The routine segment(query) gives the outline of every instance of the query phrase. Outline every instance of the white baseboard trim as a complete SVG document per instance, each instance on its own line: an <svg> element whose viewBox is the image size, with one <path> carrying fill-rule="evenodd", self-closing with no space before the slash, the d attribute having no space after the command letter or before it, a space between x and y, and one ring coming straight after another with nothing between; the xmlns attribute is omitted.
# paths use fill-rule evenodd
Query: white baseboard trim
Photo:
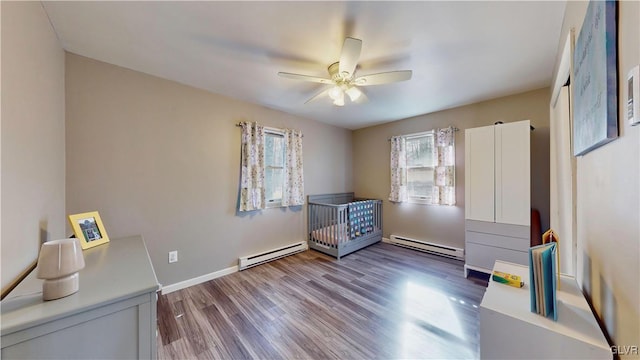
<svg viewBox="0 0 640 360"><path fill-rule="evenodd" d="M217 278L233 273L238 272L238 265L203 275L176 283L164 286L162 286L161 293L163 295L176 291L205 282Z"/></svg>
<svg viewBox="0 0 640 360"><path fill-rule="evenodd" d="M387 243L391 243L391 240L388 238L382 237L382 242Z"/></svg>

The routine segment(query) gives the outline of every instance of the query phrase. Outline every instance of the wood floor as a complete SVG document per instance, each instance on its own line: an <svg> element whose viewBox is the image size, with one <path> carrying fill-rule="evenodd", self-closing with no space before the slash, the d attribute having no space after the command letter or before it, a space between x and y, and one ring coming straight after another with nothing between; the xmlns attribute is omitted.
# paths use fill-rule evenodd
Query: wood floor
<svg viewBox="0 0 640 360"><path fill-rule="evenodd" d="M378 243L338 260L315 251L310 250L159 297L158 308L158 359L208 358L223 359L313 359L478 358L478 307L487 284L487 278L464 278L462 262L382 243Z"/></svg>

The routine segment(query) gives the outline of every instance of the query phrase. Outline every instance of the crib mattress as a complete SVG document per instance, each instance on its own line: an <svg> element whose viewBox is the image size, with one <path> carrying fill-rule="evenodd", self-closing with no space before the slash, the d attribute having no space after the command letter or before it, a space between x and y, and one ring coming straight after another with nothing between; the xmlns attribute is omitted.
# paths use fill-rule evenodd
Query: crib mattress
<svg viewBox="0 0 640 360"><path fill-rule="evenodd" d="M315 241L323 243L326 245L336 245L341 240L346 241L349 239L348 228L346 224L342 224L338 225L333 225L322 228L312 231L312 237Z"/></svg>
<svg viewBox="0 0 640 360"><path fill-rule="evenodd" d="M326 245L337 245L341 240L344 242L357 239L358 237L351 239L349 233L347 224L342 224L338 225L333 225L325 227L312 231L312 239L318 242L322 243ZM361 235L363 235L380 230L375 226L368 232Z"/></svg>

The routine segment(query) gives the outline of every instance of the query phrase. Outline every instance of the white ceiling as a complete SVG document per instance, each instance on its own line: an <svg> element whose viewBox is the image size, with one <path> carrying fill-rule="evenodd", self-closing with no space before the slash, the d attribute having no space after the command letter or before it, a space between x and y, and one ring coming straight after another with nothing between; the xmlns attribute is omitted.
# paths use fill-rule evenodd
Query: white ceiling
<svg viewBox="0 0 640 360"><path fill-rule="evenodd" d="M71 52L271 108L351 129L355 129L539 88L550 85L565 6L565 1L455 2L242 2L43 2L44 6L64 48ZM410 81L363 88L370 101L364 104L347 103L344 107L335 107L327 97L303 104L327 85L295 81L277 76L279 71L326 77L328 65L338 60L345 36L363 39L363 45L357 75L396 70L413 69L413 77Z"/></svg>

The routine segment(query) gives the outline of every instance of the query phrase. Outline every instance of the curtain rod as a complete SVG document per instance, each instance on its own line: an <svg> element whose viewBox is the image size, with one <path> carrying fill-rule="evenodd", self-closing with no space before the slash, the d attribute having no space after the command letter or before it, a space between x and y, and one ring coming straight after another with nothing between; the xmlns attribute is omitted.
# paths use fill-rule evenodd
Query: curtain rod
<svg viewBox="0 0 640 360"><path fill-rule="evenodd" d="M279 131L283 131L283 129L276 128L264 126L264 127L266 130ZM235 124L236 127L242 127L242 122L241 124L240 122ZM304 137L304 134L301 136Z"/></svg>
<svg viewBox="0 0 640 360"><path fill-rule="evenodd" d="M458 127L453 127L453 131L456 132L457 132L461 129L456 128ZM423 132L417 133L415 133L415 134L426 133L430 131L433 131L433 128L432 130L428 130ZM407 135L401 135L404 136L409 136L414 134L405 134ZM389 141L391 141L391 138L386 139Z"/></svg>
<svg viewBox="0 0 640 360"><path fill-rule="evenodd" d="M242 125L242 123L238 122L240 123L236 123L235 126L237 127L241 127ZM457 132L458 131L460 130L456 127L453 127L453 130Z"/></svg>

